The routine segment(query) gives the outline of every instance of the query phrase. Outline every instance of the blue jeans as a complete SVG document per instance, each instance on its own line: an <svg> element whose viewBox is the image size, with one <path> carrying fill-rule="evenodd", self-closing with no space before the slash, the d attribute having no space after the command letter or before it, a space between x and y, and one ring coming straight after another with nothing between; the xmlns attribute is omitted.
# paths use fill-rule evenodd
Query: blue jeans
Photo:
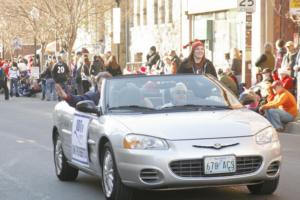
<svg viewBox="0 0 300 200"><path fill-rule="evenodd" d="M52 100L51 99L55 101L56 100L57 100L56 90L55 89L55 81L52 79L46 79L46 100L48 101Z"/></svg>
<svg viewBox="0 0 300 200"><path fill-rule="evenodd" d="M46 81L44 78L41 82L42 94L42 99L45 99L46 91Z"/></svg>
<svg viewBox="0 0 300 200"><path fill-rule="evenodd" d="M10 96L13 96L14 92L15 89L15 95L18 96L19 96L18 89L19 91L19 83L17 78L12 78L10 81Z"/></svg>
<svg viewBox="0 0 300 200"><path fill-rule="evenodd" d="M287 123L293 121L294 119L294 117L292 115L285 111L281 109L269 109L265 111L265 117L268 119L275 129L283 129L283 123Z"/></svg>

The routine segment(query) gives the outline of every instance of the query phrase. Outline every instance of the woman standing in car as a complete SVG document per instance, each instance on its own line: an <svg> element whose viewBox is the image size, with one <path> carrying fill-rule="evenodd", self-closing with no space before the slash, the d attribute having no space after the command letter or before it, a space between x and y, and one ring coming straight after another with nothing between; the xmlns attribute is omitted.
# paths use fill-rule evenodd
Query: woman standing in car
<svg viewBox="0 0 300 200"><path fill-rule="evenodd" d="M206 58L205 57L205 48L203 43L199 40L195 40L191 45L192 46L192 50L189 56L182 63L178 71L178 73L184 73L203 74L209 74L217 78L217 76L215 68L213 65L213 63Z"/></svg>

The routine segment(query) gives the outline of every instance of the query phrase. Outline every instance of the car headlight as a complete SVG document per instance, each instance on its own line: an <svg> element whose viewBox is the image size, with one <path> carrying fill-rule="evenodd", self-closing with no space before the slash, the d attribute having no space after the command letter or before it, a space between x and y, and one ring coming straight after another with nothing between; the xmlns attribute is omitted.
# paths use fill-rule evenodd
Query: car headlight
<svg viewBox="0 0 300 200"><path fill-rule="evenodd" d="M278 141L278 135L274 128L270 127L268 128L267 128L263 130L257 134L256 135L256 143L260 145L267 144L273 142Z"/></svg>
<svg viewBox="0 0 300 200"><path fill-rule="evenodd" d="M126 135L123 141L123 147L126 149L130 149L149 150L166 150L169 148L167 143L165 140L158 138L149 136L133 134L130 134Z"/></svg>

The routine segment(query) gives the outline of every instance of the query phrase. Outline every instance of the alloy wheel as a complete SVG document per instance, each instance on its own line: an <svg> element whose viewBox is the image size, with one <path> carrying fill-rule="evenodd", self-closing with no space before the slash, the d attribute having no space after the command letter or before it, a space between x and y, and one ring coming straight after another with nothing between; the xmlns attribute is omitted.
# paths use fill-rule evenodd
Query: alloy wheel
<svg viewBox="0 0 300 200"><path fill-rule="evenodd" d="M111 197L114 187L114 168L113 159L111 154L110 151L106 151L104 158L103 169L103 177L104 187L105 193L107 197Z"/></svg>

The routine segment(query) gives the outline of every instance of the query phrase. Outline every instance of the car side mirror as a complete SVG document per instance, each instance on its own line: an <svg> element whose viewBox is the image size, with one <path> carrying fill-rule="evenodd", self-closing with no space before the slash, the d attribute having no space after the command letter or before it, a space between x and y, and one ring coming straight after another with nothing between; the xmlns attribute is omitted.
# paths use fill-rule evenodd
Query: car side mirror
<svg viewBox="0 0 300 200"><path fill-rule="evenodd" d="M102 114L102 112L98 110L98 109L93 101L89 100L83 100L85 101L81 101L76 104L76 110L81 111L79 112L89 113L93 113L98 115L99 116L103 115Z"/></svg>

